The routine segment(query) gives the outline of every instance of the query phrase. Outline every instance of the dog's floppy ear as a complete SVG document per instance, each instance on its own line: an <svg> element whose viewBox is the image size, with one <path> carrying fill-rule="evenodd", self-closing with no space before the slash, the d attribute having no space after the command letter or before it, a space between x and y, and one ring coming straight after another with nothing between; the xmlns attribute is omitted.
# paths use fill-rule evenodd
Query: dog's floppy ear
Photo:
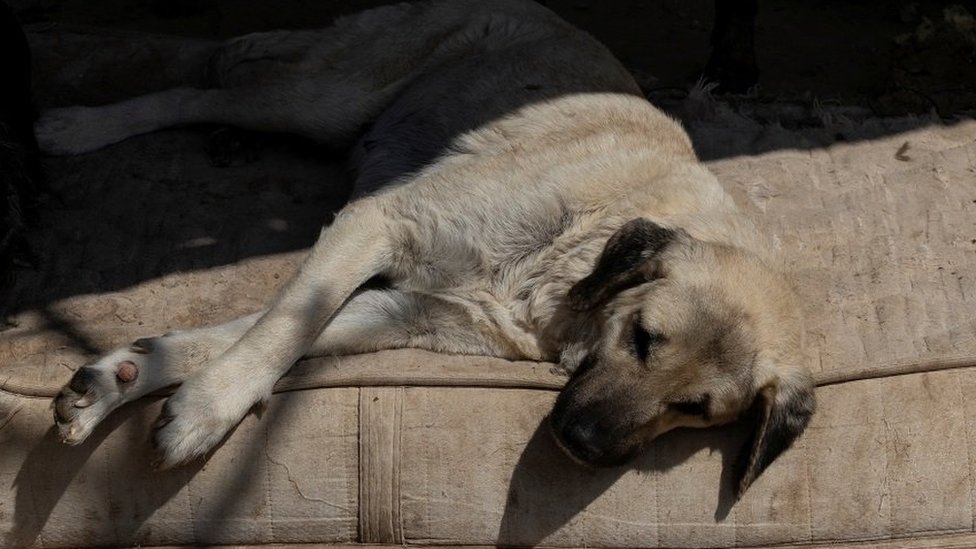
<svg viewBox="0 0 976 549"><path fill-rule="evenodd" d="M751 435L739 455L734 472L734 496L737 501L762 472L781 454L791 446L807 426L815 410L816 404L813 382L807 375L798 375L788 378L780 378L768 383L759 390L751 409L751 415L755 424Z"/></svg>
<svg viewBox="0 0 976 549"><path fill-rule="evenodd" d="M572 309L578 311L591 310L621 291L655 277L656 264L651 260L675 238L677 231L663 227L646 219L638 218L626 223L608 240L592 273L576 283L569 291L569 304Z"/></svg>

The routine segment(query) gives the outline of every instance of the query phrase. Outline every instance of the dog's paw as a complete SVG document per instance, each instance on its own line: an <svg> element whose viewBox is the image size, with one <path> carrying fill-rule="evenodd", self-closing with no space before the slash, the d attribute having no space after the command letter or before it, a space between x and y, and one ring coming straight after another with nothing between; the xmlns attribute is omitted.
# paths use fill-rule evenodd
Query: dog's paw
<svg viewBox="0 0 976 549"><path fill-rule="evenodd" d="M72 107L52 109L44 111L36 122L34 128L36 140L41 151L51 155L72 155L94 151L122 140L127 135L120 135L120 128L115 127L108 116L104 116L98 107L77 107Z"/></svg>
<svg viewBox="0 0 976 549"><path fill-rule="evenodd" d="M63 442L73 445L83 442L100 422L114 409L144 393L139 377L148 361L150 340L139 340L127 349L116 350L92 364L79 368L55 398L52 404L54 419Z"/></svg>
<svg viewBox="0 0 976 549"><path fill-rule="evenodd" d="M153 465L155 469L165 469L184 464L201 457L217 446L232 429L241 421L253 404L239 393L223 395L213 391L201 378L183 385L166 403L154 427L153 440L156 456Z"/></svg>

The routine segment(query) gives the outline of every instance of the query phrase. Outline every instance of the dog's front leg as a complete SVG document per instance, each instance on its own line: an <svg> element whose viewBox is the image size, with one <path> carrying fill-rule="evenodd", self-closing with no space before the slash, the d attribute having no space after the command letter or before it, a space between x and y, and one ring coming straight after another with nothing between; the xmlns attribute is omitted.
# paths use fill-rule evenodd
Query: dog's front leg
<svg viewBox="0 0 976 549"><path fill-rule="evenodd" d="M215 446L246 414L254 405L268 398L276 381L307 352L332 317L357 288L374 276L385 271L390 261L390 245L394 228L386 219L379 198L369 198L349 205L329 228L325 229L300 269L259 320L230 348L184 382L182 386L167 402L156 425L154 441L159 454L157 465L165 468L199 457Z"/></svg>

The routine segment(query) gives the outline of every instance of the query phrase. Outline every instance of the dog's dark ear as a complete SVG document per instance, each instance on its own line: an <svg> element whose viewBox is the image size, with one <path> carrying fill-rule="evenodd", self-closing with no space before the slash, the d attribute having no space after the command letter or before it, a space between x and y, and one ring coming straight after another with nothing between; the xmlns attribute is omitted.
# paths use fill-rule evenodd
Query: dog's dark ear
<svg viewBox="0 0 976 549"><path fill-rule="evenodd" d="M569 304L572 309L578 311L591 310L626 288L634 286L655 277L656 265L652 260L677 234L675 230L665 228L646 219L638 218L626 223L608 240L592 273L576 283L569 291Z"/></svg>
<svg viewBox="0 0 976 549"><path fill-rule="evenodd" d="M797 439L807 426L815 410L816 404L813 383L807 376L801 378L775 381L766 385L760 389L750 410L750 415L755 423L752 433L739 455L734 472L734 496L737 501L765 469Z"/></svg>

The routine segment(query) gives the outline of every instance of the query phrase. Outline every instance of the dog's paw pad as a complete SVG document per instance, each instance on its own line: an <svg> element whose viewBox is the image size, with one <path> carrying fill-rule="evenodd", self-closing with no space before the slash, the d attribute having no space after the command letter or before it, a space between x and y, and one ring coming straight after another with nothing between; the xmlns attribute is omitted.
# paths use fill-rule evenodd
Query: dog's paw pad
<svg viewBox="0 0 976 549"><path fill-rule="evenodd" d="M139 370L138 365L128 359L117 364L115 376L117 381L121 383L130 383L134 381L138 378Z"/></svg>

